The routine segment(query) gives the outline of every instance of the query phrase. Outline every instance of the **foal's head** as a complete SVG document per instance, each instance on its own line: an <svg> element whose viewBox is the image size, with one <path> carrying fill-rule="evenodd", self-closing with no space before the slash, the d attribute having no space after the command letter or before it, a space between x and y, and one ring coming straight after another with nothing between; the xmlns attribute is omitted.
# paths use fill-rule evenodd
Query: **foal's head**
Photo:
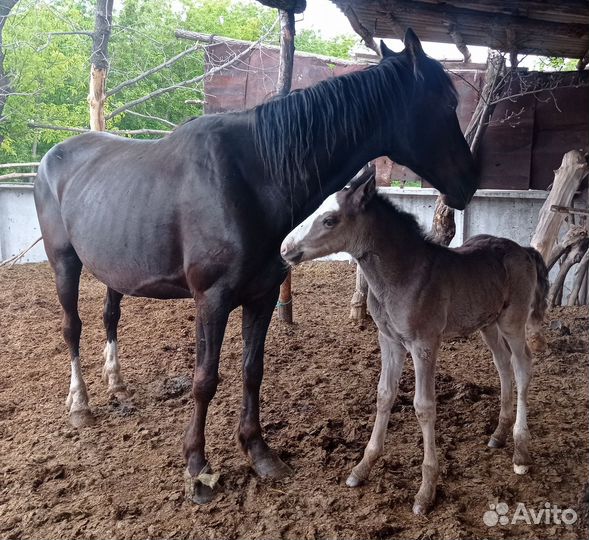
<svg viewBox="0 0 589 540"><path fill-rule="evenodd" d="M287 262L294 264L335 253L344 251L354 255L359 248L362 241L362 227L358 227L365 214L366 207L376 192L375 169L370 165L344 188L328 197L319 208L288 235L281 244L281 255Z"/></svg>

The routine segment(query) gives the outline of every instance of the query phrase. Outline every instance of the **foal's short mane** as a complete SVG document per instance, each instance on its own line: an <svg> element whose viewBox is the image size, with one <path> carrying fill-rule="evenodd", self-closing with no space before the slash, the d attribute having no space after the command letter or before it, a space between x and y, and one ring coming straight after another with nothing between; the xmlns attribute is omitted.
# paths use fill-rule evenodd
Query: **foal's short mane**
<svg viewBox="0 0 589 540"><path fill-rule="evenodd" d="M405 236L416 236L425 241L429 241L426 234L414 215L401 209L385 196L379 193L376 193L371 204L378 203L395 222L395 229L403 228L402 234Z"/></svg>
<svg viewBox="0 0 589 540"><path fill-rule="evenodd" d="M371 121L376 114L393 116L398 124L406 120L407 106L413 94L424 88L425 81L434 88L441 102L456 102L456 92L450 79L438 62L426 57L422 59L420 70L427 73L427 80L419 70L414 74L412 65L408 67L406 58L400 55L386 58L378 65L342 76L331 78L309 88L293 92L282 98L274 99L255 108L255 118L252 124L255 144L266 169L276 182L292 188L294 181L305 181L318 171L318 156L327 154L327 159L332 158L337 140L341 145L342 137L350 147L374 132L375 126ZM407 81L407 74L414 79L410 85Z"/></svg>

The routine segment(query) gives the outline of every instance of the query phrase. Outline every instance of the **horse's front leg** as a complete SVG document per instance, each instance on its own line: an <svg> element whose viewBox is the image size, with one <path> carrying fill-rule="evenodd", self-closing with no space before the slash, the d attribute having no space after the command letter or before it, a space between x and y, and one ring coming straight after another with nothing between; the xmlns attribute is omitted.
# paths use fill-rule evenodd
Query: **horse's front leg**
<svg viewBox="0 0 589 540"><path fill-rule="evenodd" d="M208 407L216 392L218 381L219 356L230 309L229 304L222 293L207 291L207 294L196 298L197 315L196 320L196 357L192 390L194 401L194 410L185 434L184 451L187 467L185 474L185 482L186 498L201 505L212 500L213 489L219 476L214 475L205 457L205 426Z"/></svg>
<svg viewBox="0 0 589 540"><path fill-rule="evenodd" d="M266 336L278 296L279 287L275 286L261 298L243 304L242 328L243 348L243 399L239 429L239 441L242 449L247 456L257 474L262 477L283 478L292 471L269 447L263 438L260 422L259 399L263 373L264 349Z"/></svg>
<svg viewBox="0 0 589 540"><path fill-rule="evenodd" d="M377 412L371 437L365 449L362 460L355 466L345 482L350 487L356 487L362 484L367 479L374 464L384 450L384 443L391 410L397 394L399 381L402 373L405 359L406 351L402 344L390 338L379 332L379 342L381 350L381 356L382 366L378 385L377 406Z"/></svg>
<svg viewBox="0 0 589 540"><path fill-rule="evenodd" d="M439 340L434 343L432 342L413 344L410 349L413 359L415 371L415 387L414 406L416 415L422 430L424 454L422 466L422 482L414 501L413 512L417 514L426 514L432 506L435 498L437 481L439 469L436 451L435 436L436 403L435 388L435 378L436 362L439 345Z"/></svg>

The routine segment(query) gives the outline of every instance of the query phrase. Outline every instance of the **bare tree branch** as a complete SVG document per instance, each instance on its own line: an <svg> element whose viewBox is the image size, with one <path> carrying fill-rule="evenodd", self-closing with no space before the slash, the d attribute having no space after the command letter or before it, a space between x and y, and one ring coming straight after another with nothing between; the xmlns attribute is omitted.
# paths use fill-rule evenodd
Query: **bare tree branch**
<svg viewBox="0 0 589 540"><path fill-rule="evenodd" d="M263 40L271 33L276 25L277 21L275 21L271 28L259 39L241 52L225 63L215 67L203 74L188 80L182 81L170 86L158 89L148 94L119 107L105 117L107 121L129 109L137 106L149 100L164 94L178 89L185 88L189 85L194 85L217 72L221 71L234 64L239 60L247 55L253 50L258 47Z"/></svg>
<svg viewBox="0 0 589 540"><path fill-rule="evenodd" d="M171 66L188 54L189 54L203 48L199 43L189 48L161 64L152 68L130 80L123 82L105 93L107 98L119 92L125 88L134 84L146 78L155 73Z"/></svg>
<svg viewBox="0 0 589 540"><path fill-rule="evenodd" d="M170 134L171 130L140 129L136 130L106 130L103 132L120 135L165 135ZM37 124L32 122L27 125L34 129L43 129L59 131L64 131L76 133L85 133L91 131L90 129L44 124Z"/></svg>
<svg viewBox="0 0 589 540"><path fill-rule="evenodd" d="M168 120L155 116L139 113L135 111L129 110L128 109L127 113L135 116L143 118L160 122L172 128L178 127L176 126L178 125Z"/></svg>
<svg viewBox="0 0 589 540"><path fill-rule="evenodd" d="M13 168L35 167L39 165L39 162L29 162L25 163L8 163L0 164L0 169Z"/></svg>
<svg viewBox="0 0 589 540"><path fill-rule="evenodd" d="M33 177L37 176L37 173L20 173L16 172L18 173L9 173L4 175L0 175L0 182L7 180L9 180L19 178L26 178Z"/></svg>

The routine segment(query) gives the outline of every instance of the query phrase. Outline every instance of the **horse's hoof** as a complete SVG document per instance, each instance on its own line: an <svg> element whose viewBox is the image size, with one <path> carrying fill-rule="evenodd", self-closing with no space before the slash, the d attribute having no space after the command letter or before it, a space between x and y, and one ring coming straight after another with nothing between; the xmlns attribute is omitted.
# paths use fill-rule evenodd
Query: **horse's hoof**
<svg viewBox="0 0 589 540"><path fill-rule="evenodd" d="M69 413L69 421L71 425L75 428L81 428L88 427L93 425L97 422L89 409L83 409L75 411Z"/></svg>
<svg viewBox="0 0 589 540"><path fill-rule="evenodd" d="M425 505L417 502L415 502L413 506L413 512L415 515L419 515L423 516L427 514L429 510L428 506Z"/></svg>
<svg viewBox="0 0 589 540"><path fill-rule="evenodd" d="M270 478L278 480L283 479L293 474L293 470L286 464L273 452L270 452L262 457L252 461L252 467L260 478Z"/></svg>
<svg viewBox="0 0 589 540"><path fill-rule="evenodd" d="M514 470L515 474L522 475L527 474L529 470L529 466L527 465L520 465L514 464Z"/></svg>
<svg viewBox="0 0 589 540"><path fill-rule="evenodd" d="M210 467L207 463L205 466L197 476L192 476L187 468L184 474L185 484L185 498L190 502L201 505L209 503L214 497L219 476L218 472L213 474Z"/></svg>
<svg viewBox="0 0 589 540"><path fill-rule="evenodd" d="M487 445L488 447L497 449L498 448L502 448L505 446L505 442L498 439L492 436L489 440Z"/></svg>
<svg viewBox="0 0 589 540"><path fill-rule="evenodd" d="M108 390L109 397L119 402L128 406L133 406L132 399L136 391L130 389L125 385L121 385L116 387L110 388Z"/></svg>
<svg viewBox="0 0 589 540"><path fill-rule="evenodd" d="M348 477L346 481L346 485L351 488L355 488L360 486L363 484L363 480L359 478L352 471Z"/></svg>

